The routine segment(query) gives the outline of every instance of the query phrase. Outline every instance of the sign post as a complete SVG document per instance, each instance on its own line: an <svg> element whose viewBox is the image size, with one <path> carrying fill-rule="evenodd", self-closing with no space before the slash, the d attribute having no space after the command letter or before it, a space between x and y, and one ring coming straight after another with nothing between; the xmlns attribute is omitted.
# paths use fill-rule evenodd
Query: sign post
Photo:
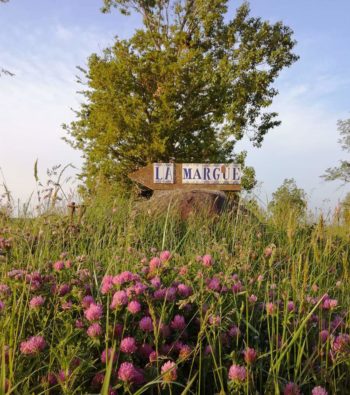
<svg viewBox="0 0 350 395"><path fill-rule="evenodd" d="M241 191L241 169L240 165L232 164L185 163L181 164L167 163L154 163L137 170L129 175L130 179L143 185L152 190L198 190L202 189L208 190L237 191Z"/></svg>

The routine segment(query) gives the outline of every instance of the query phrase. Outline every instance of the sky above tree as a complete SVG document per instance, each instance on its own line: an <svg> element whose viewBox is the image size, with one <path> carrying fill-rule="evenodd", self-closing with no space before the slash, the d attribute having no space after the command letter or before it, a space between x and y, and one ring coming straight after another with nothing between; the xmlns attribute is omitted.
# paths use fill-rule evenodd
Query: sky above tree
<svg viewBox="0 0 350 395"><path fill-rule="evenodd" d="M0 65L14 73L14 77L4 76L0 77L0 166L9 187L17 199L26 200L34 189L33 167L35 160L39 158L39 173L45 174L45 169L59 163L65 164L71 162L79 168L81 162L80 155L60 139L65 134L60 125L75 118L71 108L77 108L82 98L75 92L82 87L76 83L77 65L84 67L88 56L93 52L99 53L107 46L113 43L114 36L129 37L140 24L138 16L125 17L116 12L106 15L99 12L102 1L94 0L13 0L0 6ZM320 178L326 168L335 166L343 154L338 143L337 119L350 118L350 106L349 99L350 77L348 73L350 66L348 16L350 12L350 2L343 0L332 3L327 0L298 0L291 2L275 0L252 0L251 4L252 14L273 21L281 20L293 29L298 43L294 51L301 57L299 61L281 73L276 85L280 92L274 101L273 110L278 112L283 124L269 133L260 149L254 148L246 141L241 142L238 148L248 148L247 164L255 167L258 181L262 183L256 192L264 203L285 178L294 178L298 186L306 190L314 207L331 207L349 191L349 186L340 189L340 183L328 183ZM231 14L242 1L232 1L230 7Z"/></svg>

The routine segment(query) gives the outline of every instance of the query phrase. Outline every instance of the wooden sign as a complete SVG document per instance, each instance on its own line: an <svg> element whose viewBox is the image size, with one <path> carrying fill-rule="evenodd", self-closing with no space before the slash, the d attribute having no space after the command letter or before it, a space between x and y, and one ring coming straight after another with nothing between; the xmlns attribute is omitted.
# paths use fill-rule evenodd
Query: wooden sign
<svg viewBox="0 0 350 395"><path fill-rule="evenodd" d="M166 163L153 163L134 172L128 175L130 179L143 185L152 190L167 190L180 189L184 190L202 189L236 191L241 191L241 170L240 165L232 164L212 164L186 163L182 164Z"/></svg>

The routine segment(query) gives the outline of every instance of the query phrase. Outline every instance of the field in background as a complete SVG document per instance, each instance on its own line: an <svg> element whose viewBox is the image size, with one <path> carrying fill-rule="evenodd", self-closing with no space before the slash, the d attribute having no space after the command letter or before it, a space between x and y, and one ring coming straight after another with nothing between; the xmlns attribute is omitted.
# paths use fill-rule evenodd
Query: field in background
<svg viewBox="0 0 350 395"><path fill-rule="evenodd" d="M101 197L88 205L79 225L76 217L73 227L68 214L44 214L35 218L9 218L4 215L0 217L0 345L1 351L0 394L119 394L123 393L174 394L279 394L347 394L350 387L350 325L349 316L350 296L349 269L350 259L349 228L338 220L326 224L321 217L314 225L287 210L279 212L278 218L268 216L262 209L243 210L212 219L197 214L184 223L170 211L157 216L135 210L134 201L125 199L113 201Z"/></svg>

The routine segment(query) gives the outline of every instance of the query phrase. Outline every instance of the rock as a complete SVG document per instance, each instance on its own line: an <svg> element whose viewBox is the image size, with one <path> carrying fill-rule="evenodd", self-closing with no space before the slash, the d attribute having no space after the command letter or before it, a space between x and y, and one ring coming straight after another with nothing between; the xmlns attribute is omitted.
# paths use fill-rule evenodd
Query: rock
<svg viewBox="0 0 350 395"><path fill-rule="evenodd" d="M155 191L150 199L146 203L146 208L150 213L164 211L166 212L169 206L173 212L178 213L181 219L187 219L192 214L199 212L205 212L208 216L213 217L220 215L223 211L227 202L227 197L225 193L221 191L205 190L194 190L190 191L177 190L167 191Z"/></svg>

